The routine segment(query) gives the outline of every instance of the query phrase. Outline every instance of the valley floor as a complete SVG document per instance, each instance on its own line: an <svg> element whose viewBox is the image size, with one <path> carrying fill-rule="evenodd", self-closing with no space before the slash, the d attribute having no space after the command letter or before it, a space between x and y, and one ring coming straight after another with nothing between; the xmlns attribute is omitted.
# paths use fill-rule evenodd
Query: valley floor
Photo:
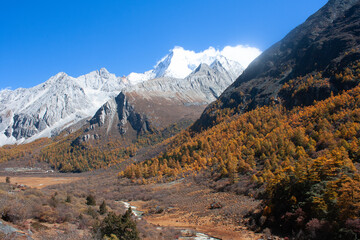
<svg viewBox="0 0 360 240"><path fill-rule="evenodd" d="M237 195L233 193L216 191L195 179L191 177L168 183L140 185L124 179L116 179L117 170L101 170L95 172L79 174L43 175L35 175L19 174L10 177L11 182L25 185L32 188L42 189L40 191L51 196L55 194L59 198L63 195L70 194L78 196L73 202L90 193L94 195L99 205L104 199L112 211L125 211L125 206L121 204L123 200L136 208L143 213L141 217L137 219L138 228L142 239L181 239L181 236L194 236L198 233L202 233L217 239L262 239L269 237L262 234L255 233L242 226L242 217L250 211L257 208L260 202L249 197ZM32 229L36 220L29 219L20 225L22 229L26 226L31 229L33 239L70 239L68 238L57 238L56 232L67 232L72 229L73 234L85 235L90 233L86 228L82 230L77 221L58 223L51 223L41 222L39 227ZM5 182L5 177L1 177L0 182ZM270 239L279 239L275 237Z"/></svg>

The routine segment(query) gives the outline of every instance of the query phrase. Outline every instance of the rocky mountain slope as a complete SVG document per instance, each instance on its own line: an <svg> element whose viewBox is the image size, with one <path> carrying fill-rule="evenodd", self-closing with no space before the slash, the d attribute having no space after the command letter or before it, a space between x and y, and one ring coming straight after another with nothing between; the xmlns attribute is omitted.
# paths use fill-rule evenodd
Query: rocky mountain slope
<svg viewBox="0 0 360 240"><path fill-rule="evenodd" d="M214 61L210 66L204 63L200 64L193 72L184 79L165 77L150 80L131 86L126 87L117 97L110 100L101 107L90 121L84 133L80 138L83 142L92 139L97 139L103 136L124 136L127 132L127 137L136 136L159 129L163 129L171 124L178 123L184 121L193 121L198 118L206 106L211 102L217 99L225 88L230 85L241 72L229 71L224 67L229 65L228 60L223 57ZM240 67L237 71L241 71Z"/></svg>
<svg viewBox="0 0 360 240"><path fill-rule="evenodd" d="M176 47L166 56L158 62L154 69L143 74L133 73L126 77L117 77L109 72L104 68L76 78L69 76L65 73L59 73L44 83L29 89L0 90L0 145L27 142L43 137L49 137L54 136L64 129L70 127L77 129L83 125L86 119L92 117L101 106L112 98L116 97L125 86L135 86L131 91L145 96L159 91L174 94L177 90L185 92L179 88L184 88L189 91L193 88L193 92L181 97L187 98L188 103L195 105L202 105L215 99L225 87L232 83L235 78L243 71L243 67L237 62L226 58L219 51L212 48L199 53ZM186 79L184 83L180 83L202 63L211 65L212 69L217 70L216 76L209 76L203 85L209 85L208 92L204 91L201 96L190 100L189 95L195 96L200 87ZM162 78L148 84L140 85L144 82L156 78ZM217 81L214 86L210 81ZM167 90L162 88L168 86Z"/></svg>
<svg viewBox="0 0 360 240"><path fill-rule="evenodd" d="M228 108L236 111L244 111L273 102L283 101L289 107L301 104L309 105L315 100L320 100L329 97L332 92L336 94L343 89L351 87L347 84L339 84L333 76L329 81L328 85L319 87L315 84L294 94L284 91L283 85L293 79L292 84L300 85L305 83L307 75L315 72L321 73L323 77L328 78L340 72L349 64L360 57L360 4L358 0L343 1L339 0L331 0L316 13L310 17L302 24L293 30L283 39L275 44L254 60L239 78L223 93L218 101L208 107L198 122L194 125L193 129L198 130L210 126L216 118L216 109L223 109Z"/></svg>

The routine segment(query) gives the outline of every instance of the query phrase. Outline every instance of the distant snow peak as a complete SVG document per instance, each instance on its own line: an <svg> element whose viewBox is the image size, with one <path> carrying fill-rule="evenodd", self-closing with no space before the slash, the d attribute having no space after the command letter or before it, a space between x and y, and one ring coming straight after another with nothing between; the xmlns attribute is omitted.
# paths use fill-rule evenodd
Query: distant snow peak
<svg viewBox="0 0 360 240"><path fill-rule="evenodd" d="M164 56L154 67L154 69L143 73L131 73L128 77L130 83L139 83L150 79L163 77L184 78L194 71L202 62L210 66L216 61L219 61L224 68L228 71L236 73L241 69L240 73L249 63L261 53L259 49L247 46L238 45L236 46L226 46L221 50L210 47L204 51L198 52L183 49L183 47L177 46L170 50L168 55Z"/></svg>

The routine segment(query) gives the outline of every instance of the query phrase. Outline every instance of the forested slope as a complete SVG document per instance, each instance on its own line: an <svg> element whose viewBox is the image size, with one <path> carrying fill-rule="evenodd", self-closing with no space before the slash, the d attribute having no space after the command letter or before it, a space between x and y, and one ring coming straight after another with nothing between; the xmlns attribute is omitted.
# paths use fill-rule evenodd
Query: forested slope
<svg viewBox="0 0 360 240"><path fill-rule="evenodd" d="M325 100L314 102L313 105L288 109L283 105L275 102L267 106L259 107L246 113L233 115L227 110L219 110L220 123L200 133L193 133L189 130L181 133L173 141L167 151L158 157L139 164L132 165L119 175L131 178L141 178L142 182L161 181L165 179L172 179L203 170L211 172L213 180L228 179L229 190L233 186L244 186L241 193L253 195L264 200L263 224L289 233L312 228L315 223L318 236L324 237L327 233L334 237L341 229L357 234L360 212L360 178L358 170L360 159L360 87L356 86L335 96L331 96ZM317 73L312 76L307 76L305 83L293 85L291 81L283 86L282 92L292 90L292 94L311 89L315 86L326 86L329 78L322 78L321 73ZM360 81L360 62L354 62L335 77L339 82L356 84Z"/></svg>

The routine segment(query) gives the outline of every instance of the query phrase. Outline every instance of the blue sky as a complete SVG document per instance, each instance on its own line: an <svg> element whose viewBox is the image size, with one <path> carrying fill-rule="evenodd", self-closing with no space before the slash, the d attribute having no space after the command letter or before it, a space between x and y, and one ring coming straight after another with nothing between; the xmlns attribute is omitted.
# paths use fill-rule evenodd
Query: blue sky
<svg viewBox="0 0 360 240"><path fill-rule="evenodd" d="M101 1L85 0L48 0L44 1L32 0L0 0L0 89L6 88L31 87L43 82L53 75L61 71L75 77L103 67L120 76L135 72L143 72L150 69L175 46L181 46L187 50L201 51L211 46L221 49L228 45L234 46L239 44L252 46L264 50L282 38L292 29L304 21L326 3L326 0L305 0L301 1L285 0L172 0L105 0Z"/></svg>

